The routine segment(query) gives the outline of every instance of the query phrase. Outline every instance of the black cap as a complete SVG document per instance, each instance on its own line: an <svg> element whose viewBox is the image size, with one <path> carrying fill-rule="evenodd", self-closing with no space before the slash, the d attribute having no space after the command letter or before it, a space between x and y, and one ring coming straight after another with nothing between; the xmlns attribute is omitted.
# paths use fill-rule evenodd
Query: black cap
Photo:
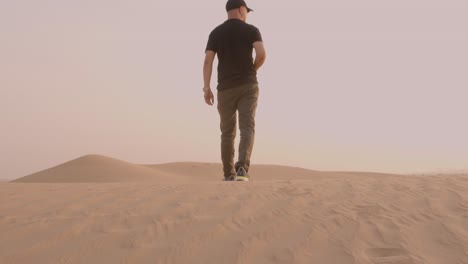
<svg viewBox="0 0 468 264"><path fill-rule="evenodd" d="M240 8L241 6L245 6L249 12L254 11L248 7L244 0L228 0L226 4L226 11L231 11L229 10Z"/></svg>

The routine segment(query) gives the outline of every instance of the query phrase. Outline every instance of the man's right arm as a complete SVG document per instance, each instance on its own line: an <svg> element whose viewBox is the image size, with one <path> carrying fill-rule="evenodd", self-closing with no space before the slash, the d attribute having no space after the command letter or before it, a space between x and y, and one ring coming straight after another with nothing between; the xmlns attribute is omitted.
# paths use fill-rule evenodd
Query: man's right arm
<svg viewBox="0 0 468 264"><path fill-rule="evenodd" d="M266 52L262 41L257 41L253 43L253 47L255 51L256 57L255 55L254 66L256 71L264 64L266 57Z"/></svg>

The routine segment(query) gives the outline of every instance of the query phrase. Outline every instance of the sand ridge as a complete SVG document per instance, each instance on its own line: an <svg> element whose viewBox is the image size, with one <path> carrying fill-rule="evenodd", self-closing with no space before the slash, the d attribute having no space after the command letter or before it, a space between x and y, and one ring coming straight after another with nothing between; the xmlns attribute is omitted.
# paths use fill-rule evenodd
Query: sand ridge
<svg viewBox="0 0 468 264"><path fill-rule="evenodd" d="M12 182L100 182L134 182L156 180L167 180L176 181L177 177L155 167L151 168L143 165L134 164L129 162L101 155L93 154L89 154L53 167L15 180Z"/></svg>
<svg viewBox="0 0 468 264"><path fill-rule="evenodd" d="M223 178L222 173L222 165L218 163L184 162L177 162L162 164L136 164L102 155L90 154L72 160L64 163L20 178L12 181L13 182L71 183L126 182L132 182L155 181L168 183L194 181L194 182L220 180ZM273 165L256 165L251 168L250 173L256 175L255 180L262 181L300 179L308 179L311 177L318 177L326 175L330 177L334 175L352 174L349 172L327 172L310 170L296 167Z"/></svg>
<svg viewBox="0 0 468 264"><path fill-rule="evenodd" d="M218 163L186 162L176 162L161 164L137 164L97 154L89 154L41 171L11 181L14 182L38 182L61 183L112 182L139 182L148 181L171 182L204 181L211 181L214 179L222 179L222 165ZM401 177L405 175L372 172L340 171L318 171L296 167L276 165L255 164L251 169L251 173L256 175L255 180L258 181L310 179L310 177L318 177L325 176L329 177L347 175L366 175L380 177ZM458 173L450 175L459 176L468 175L468 173ZM428 176L445 175L441 173L431 175L421 175Z"/></svg>

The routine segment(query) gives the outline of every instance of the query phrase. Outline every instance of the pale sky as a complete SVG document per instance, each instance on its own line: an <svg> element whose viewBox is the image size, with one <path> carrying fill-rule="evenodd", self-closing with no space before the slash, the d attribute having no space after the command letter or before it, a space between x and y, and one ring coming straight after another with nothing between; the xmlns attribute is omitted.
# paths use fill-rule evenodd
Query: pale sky
<svg viewBox="0 0 468 264"><path fill-rule="evenodd" d="M260 94L257 115L256 139L251 164L276 164L296 166L318 170L350 170L407 173L427 171L468 169L468 5L465 0L335 1L294 0L290 1L248 0L248 5L255 10L246 21L260 28L268 54L266 63L259 73ZM57 165L86 154L101 154L132 162L153 164L180 161L220 162L220 134L217 108L204 104L202 90L202 66L206 41L211 30L226 19L225 0L186 1L46 0L0 0L0 178L16 178ZM212 81L212 88L216 88L216 69Z"/></svg>

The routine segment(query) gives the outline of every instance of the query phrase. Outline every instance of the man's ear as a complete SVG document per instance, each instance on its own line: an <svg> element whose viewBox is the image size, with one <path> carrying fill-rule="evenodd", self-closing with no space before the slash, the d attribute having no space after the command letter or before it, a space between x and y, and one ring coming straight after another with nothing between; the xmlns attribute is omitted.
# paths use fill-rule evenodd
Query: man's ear
<svg viewBox="0 0 468 264"><path fill-rule="evenodd" d="M243 6L241 6L238 11L239 11L239 12L241 16L241 18L245 19L245 15L243 14L242 9Z"/></svg>

